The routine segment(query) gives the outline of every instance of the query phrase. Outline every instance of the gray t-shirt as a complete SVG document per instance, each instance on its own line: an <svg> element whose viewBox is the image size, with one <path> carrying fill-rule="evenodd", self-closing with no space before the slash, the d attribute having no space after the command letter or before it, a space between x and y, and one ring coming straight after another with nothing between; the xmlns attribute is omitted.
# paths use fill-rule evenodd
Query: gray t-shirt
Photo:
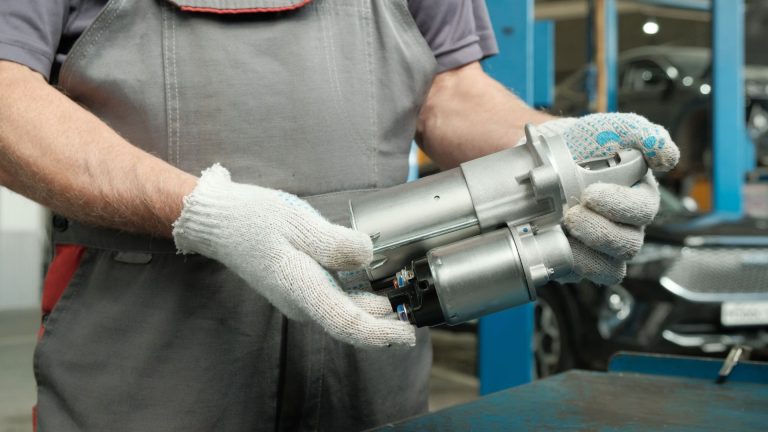
<svg viewBox="0 0 768 432"><path fill-rule="evenodd" d="M109 0L0 0L0 59L9 60L26 65L48 77L55 78L72 45L96 17ZM498 49L484 0L408 0L409 10L436 57L440 71L451 69L497 53Z"/></svg>

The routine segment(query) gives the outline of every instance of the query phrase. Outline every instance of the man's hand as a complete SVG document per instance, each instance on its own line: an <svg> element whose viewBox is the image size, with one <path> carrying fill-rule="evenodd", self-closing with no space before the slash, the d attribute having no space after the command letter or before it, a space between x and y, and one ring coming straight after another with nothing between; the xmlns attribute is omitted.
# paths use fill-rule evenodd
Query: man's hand
<svg viewBox="0 0 768 432"><path fill-rule="evenodd" d="M218 164L204 171L193 192L185 198L181 216L174 224L173 235L177 246L182 253L196 252L217 260L235 272L289 318L301 320L310 319L318 323L332 336L345 342L363 346L415 345L414 327L397 319L386 297L362 291L344 292L335 277L326 270L353 270L368 264L372 258L372 244L368 235L328 222L306 202L285 192L232 182L228 171Z"/></svg>
<svg viewBox="0 0 768 432"><path fill-rule="evenodd" d="M626 274L626 261L636 255L643 243L645 225L652 221L659 209L659 199L658 184L650 171L638 185L629 187L605 183L594 184L587 187L581 197L581 203L568 210L563 220L568 232L574 259L574 274L565 279L570 280L585 278L601 284L611 284L620 282ZM558 133L563 136L574 158L577 162L613 155L621 149L634 148L642 152L651 170L668 171L676 166L680 152L665 129L636 114L594 114L578 118L564 118L543 123L538 127L541 131Z"/></svg>

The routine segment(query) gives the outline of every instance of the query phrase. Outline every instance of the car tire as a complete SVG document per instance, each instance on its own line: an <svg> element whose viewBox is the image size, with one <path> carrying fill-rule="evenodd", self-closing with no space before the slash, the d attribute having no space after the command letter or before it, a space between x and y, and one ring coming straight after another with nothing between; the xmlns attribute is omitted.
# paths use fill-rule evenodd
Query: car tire
<svg viewBox="0 0 768 432"><path fill-rule="evenodd" d="M542 378L573 368L576 362L574 347L577 317L571 316L574 309L568 304L573 301L561 286L548 285L538 291L538 299L535 307L534 322L535 326L534 337L534 352L537 377Z"/></svg>

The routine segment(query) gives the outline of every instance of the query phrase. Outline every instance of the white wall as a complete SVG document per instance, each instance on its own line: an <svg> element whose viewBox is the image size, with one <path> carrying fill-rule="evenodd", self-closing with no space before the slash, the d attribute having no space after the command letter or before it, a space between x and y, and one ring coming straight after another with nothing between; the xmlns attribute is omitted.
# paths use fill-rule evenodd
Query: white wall
<svg viewBox="0 0 768 432"><path fill-rule="evenodd" d="M44 255L47 244L45 229L47 213L42 207L27 199L0 186L0 310L35 307L39 305Z"/></svg>

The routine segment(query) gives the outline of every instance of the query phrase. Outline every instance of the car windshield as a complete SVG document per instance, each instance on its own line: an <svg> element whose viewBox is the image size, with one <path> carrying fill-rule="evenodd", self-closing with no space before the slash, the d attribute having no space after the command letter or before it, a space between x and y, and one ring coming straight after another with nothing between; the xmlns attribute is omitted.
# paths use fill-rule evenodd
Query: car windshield
<svg viewBox="0 0 768 432"><path fill-rule="evenodd" d="M707 74L710 64L710 54L709 50L703 49L692 49L680 50L676 50L674 57L670 59L676 66L680 68L684 75L700 78Z"/></svg>

